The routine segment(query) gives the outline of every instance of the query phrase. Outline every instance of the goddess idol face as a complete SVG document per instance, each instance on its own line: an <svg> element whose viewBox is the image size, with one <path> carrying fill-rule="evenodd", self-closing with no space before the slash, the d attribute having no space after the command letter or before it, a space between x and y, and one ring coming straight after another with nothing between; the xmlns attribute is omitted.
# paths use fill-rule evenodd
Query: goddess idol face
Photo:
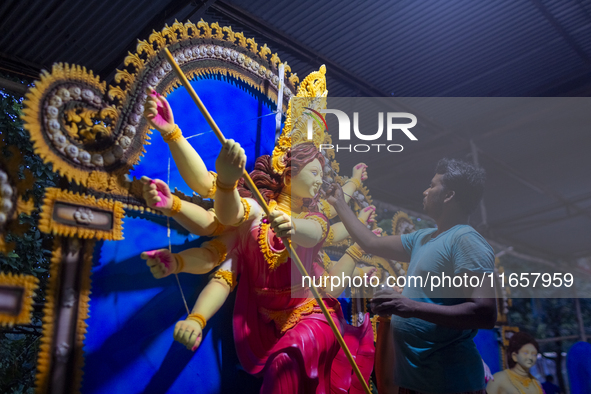
<svg viewBox="0 0 591 394"><path fill-rule="evenodd" d="M315 159L304 166L298 174L291 177L290 190L292 197L303 198L314 198L320 190L322 185L323 173L321 164L318 159Z"/></svg>
<svg viewBox="0 0 591 394"><path fill-rule="evenodd" d="M530 368L536 363L538 351L533 344L527 344L522 346L517 353L512 353L512 357L514 361L522 367L525 371L529 371Z"/></svg>

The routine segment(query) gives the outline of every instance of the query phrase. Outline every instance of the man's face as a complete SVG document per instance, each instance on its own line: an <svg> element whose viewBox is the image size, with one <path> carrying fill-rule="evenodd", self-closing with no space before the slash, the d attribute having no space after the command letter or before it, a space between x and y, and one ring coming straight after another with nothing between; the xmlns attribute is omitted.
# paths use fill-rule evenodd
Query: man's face
<svg viewBox="0 0 591 394"><path fill-rule="evenodd" d="M538 352L533 344L527 344L520 348L519 352L515 353L515 351L512 355L513 360L518 364L525 370L528 371L535 364L537 360L537 356Z"/></svg>
<svg viewBox="0 0 591 394"><path fill-rule="evenodd" d="M424 199L423 200L423 208L426 213L431 217L435 219L438 217L443 209L444 198L445 194L445 189L442 180L443 174L436 174L432 179L428 188L423 192Z"/></svg>

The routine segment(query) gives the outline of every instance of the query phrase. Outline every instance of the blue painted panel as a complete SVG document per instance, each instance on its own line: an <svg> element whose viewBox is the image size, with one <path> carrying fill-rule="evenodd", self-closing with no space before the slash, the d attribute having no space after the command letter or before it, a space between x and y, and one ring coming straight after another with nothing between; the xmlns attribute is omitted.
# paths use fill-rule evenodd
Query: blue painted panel
<svg viewBox="0 0 591 394"><path fill-rule="evenodd" d="M233 294L220 311L208 323L201 347L194 353L173 341L172 334L175 323L187 316L174 275L158 280L153 278L139 254L146 249L167 247L166 229L145 219L125 218L126 240L117 242L105 242L98 245L92 277L93 281L88 332L84 347L86 360L82 392L86 394L111 393L159 393L194 392L196 386L203 393L231 392L235 388L245 388L246 392L258 392L260 382L240 370L234 347L231 323L233 304ZM208 281L208 275L196 275L180 274L179 278L189 305L193 305L199 293ZM171 238L174 252L199 245L202 240L192 236L181 235L172 230Z"/></svg>

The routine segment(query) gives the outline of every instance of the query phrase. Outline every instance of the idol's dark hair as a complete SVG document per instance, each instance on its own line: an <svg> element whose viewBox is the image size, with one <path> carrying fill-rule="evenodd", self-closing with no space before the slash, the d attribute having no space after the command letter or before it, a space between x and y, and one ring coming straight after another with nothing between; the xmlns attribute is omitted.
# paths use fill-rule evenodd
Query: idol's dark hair
<svg viewBox="0 0 591 394"><path fill-rule="evenodd" d="M285 178L295 176L309 163L318 158L322 169L326 161L324 157L312 142L306 142L295 145L288 151L285 159L286 163L286 167L282 175L274 172L271 156L267 155L262 156L256 159L255 164L255 168L250 174L251 177L267 203L272 199L277 199L282 190L285 186ZM245 187L244 180L242 177L239 182L238 190L242 197L252 197L252 192ZM315 206L319 196L307 201L306 207Z"/></svg>
<svg viewBox="0 0 591 394"><path fill-rule="evenodd" d="M443 174L442 181L444 188L455 192L454 197L463 211L468 214L472 213L478 205L483 195L486 177L484 169L478 166L460 160L443 158L437 163L436 170L436 174Z"/></svg>
<svg viewBox="0 0 591 394"><path fill-rule="evenodd" d="M509 368L513 368L517 363L512 359L512 353L518 353L520 349L524 346L528 344L532 344L536 349L539 353L539 345L537 341L529 334L525 332L517 332L510 338L508 347L507 348L507 356Z"/></svg>

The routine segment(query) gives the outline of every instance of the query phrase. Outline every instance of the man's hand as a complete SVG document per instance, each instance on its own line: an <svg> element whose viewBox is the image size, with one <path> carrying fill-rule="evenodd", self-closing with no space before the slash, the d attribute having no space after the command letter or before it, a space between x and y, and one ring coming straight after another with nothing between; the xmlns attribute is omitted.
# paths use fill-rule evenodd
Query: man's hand
<svg viewBox="0 0 591 394"><path fill-rule="evenodd" d="M175 340L184 345L189 350L195 351L201 343L202 339L202 329L201 325L197 322L193 320L182 320L176 323L173 335Z"/></svg>
<svg viewBox="0 0 591 394"><path fill-rule="evenodd" d="M154 278L158 279L163 278L167 276L176 271L178 266L175 257L170 253L168 249L161 249L159 250L155 250L143 252L141 255L141 258L147 260L146 263L154 277Z"/></svg>
<svg viewBox="0 0 591 394"><path fill-rule="evenodd" d="M363 163L359 163L353 168L352 177L357 179L361 182L365 181L368 177L367 172L367 165Z"/></svg>
<svg viewBox="0 0 591 394"><path fill-rule="evenodd" d="M169 211L172 207L173 198L168 185L164 182L158 179L151 179L144 175L140 180L143 184L143 197L146 201L147 205L151 208L157 209L165 212Z"/></svg>
<svg viewBox="0 0 591 394"><path fill-rule="evenodd" d="M283 238L289 236L294 235L295 231L291 217L278 209L274 209L270 214L268 218L272 229L279 238Z"/></svg>
<svg viewBox="0 0 591 394"><path fill-rule="evenodd" d="M154 90L150 88L146 88L146 93L148 96L144 108L144 114L151 128L158 130L163 136L173 131L175 125L172 111L170 106L166 99Z"/></svg>
<svg viewBox="0 0 591 394"><path fill-rule="evenodd" d="M341 202L346 204L341 186L336 183L333 183L329 188L326 194L327 199L328 203L334 206L338 203Z"/></svg>
<svg viewBox="0 0 591 394"><path fill-rule="evenodd" d="M414 307L415 301L409 299L409 298L402 296L401 292L402 290L397 287L392 288L386 288L378 291L371 300L370 306L373 312L381 316L396 315L404 318L413 317Z"/></svg>
<svg viewBox="0 0 591 394"><path fill-rule="evenodd" d="M243 174L246 163L246 156L243 148L235 141L229 138L224 145L216 161L216 168L218 175L218 181L229 187L235 184L240 179Z"/></svg>

